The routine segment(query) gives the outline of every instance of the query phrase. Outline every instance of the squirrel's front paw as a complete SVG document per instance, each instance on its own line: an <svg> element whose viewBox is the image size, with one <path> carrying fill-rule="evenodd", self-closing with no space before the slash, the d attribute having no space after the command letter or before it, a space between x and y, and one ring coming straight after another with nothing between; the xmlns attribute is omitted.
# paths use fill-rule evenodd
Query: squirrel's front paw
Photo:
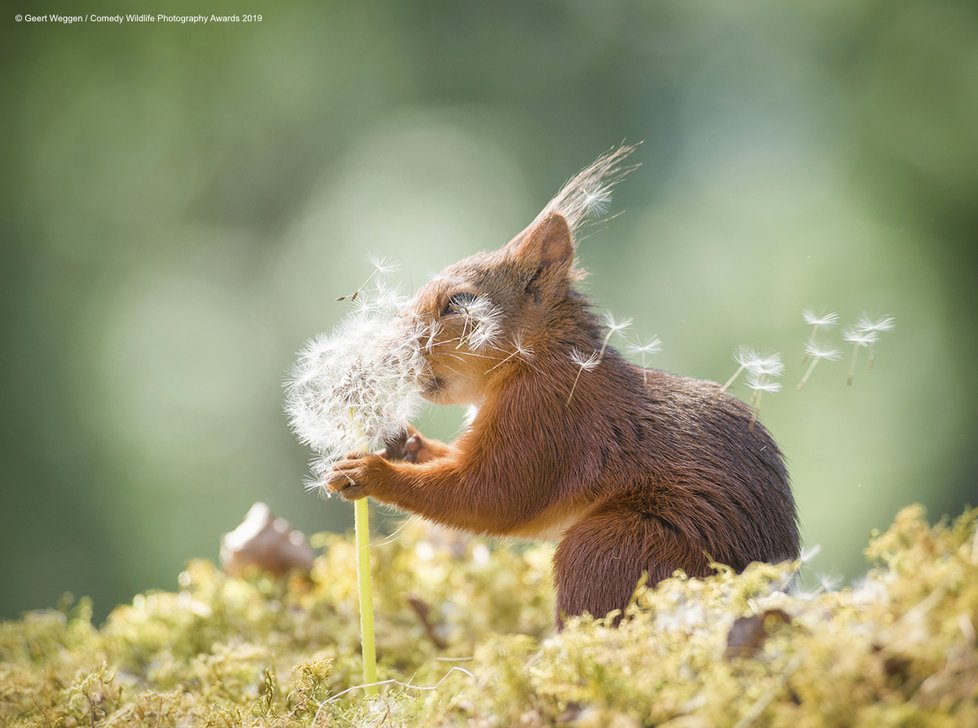
<svg viewBox="0 0 978 728"><path fill-rule="evenodd" d="M368 453L357 456L348 456L344 459L333 464L332 470L327 477L324 484L329 493L337 493L347 500L356 500L370 495L371 488L377 484L389 465L382 456Z"/></svg>
<svg viewBox="0 0 978 728"><path fill-rule="evenodd" d="M383 456L389 460L399 460L410 463L420 464L441 457L447 449L444 443L427 439L411 425L399 436L388 442Z"/></svg>

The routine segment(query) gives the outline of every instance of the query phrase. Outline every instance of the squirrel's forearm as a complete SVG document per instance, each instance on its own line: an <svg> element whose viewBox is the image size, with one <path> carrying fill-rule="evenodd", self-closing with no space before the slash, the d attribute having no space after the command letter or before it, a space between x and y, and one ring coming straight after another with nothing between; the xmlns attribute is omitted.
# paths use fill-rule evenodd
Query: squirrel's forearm
<svg viewBox="0 0 978 728"><path fill-rule="evenodd" d="M463 468L454 457L448 457L422 464L399 462L390 463L384 476L371 485L370 495L377 500L417 514L446 526L490 534L503 535L512 532L538 515L546 506L545 493L506 473L500 473L496 476L474 472L472 468Z"/></svg>
<svg viewBox="0 0 978 728"><path fill-rule="evenodd" d="M452 446L442 441L426 438L424 442L424 446L428 456L426 460L442 459L448 457L452 451Z"/></svg>

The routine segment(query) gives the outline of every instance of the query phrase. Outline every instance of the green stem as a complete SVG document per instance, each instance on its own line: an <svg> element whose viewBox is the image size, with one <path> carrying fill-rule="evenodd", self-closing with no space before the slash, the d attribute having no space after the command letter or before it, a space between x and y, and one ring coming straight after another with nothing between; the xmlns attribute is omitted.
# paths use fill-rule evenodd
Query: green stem
<svg viewBox="0 0 978 728"><path fill-rule="evenodd" d="M377 676L370 554L369 503L367 498L363 497L355 501L354 507L355 525L355 537L357 556L357 578L361 633L361 644L364 682L371 686L366 688L366 695L375 697L378 693ZM351 408L347 411L352 424L363 443L360 449L364 452L370 452L370 443Z"/></svg>
<svg viewBox="0 0 978 728"><path fill-rule="evenodd" d="M377 683L377 674L372 593L371 569L369 548L370 544L368 498L361 498L355 501L355 531L357 554L357 575L360 616L362 654L363 664L363 679L366 684ZM373 696L378 695L378 686L366 687L366 695Z"/></svg>
<svg viewBox="0 0 978 728"><path fill-rule="evenodd" d="M852 385L854 379L859 345L858 343L854 343L847 380L847 385Z"/></svg>

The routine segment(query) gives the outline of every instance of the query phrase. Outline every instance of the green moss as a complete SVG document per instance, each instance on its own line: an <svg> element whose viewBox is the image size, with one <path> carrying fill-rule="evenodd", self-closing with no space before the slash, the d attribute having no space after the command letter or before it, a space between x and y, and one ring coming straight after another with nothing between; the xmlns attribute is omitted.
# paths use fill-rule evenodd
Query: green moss
<svg viewBox="0 0 978 728"><path fill-rule="evenodd" d="M656 726L947 726L978 725L978 556L978 509L930 528L919 506L904 509L888 532L875 536L866 553L874 565L858 586L822 593L784 592L793 566L754 565L740 576L722 568L710 579L690 580L678 575L653 589L639 588L620 628L589 618L573 619L561 634L553 634L548 549L517 549L431 533L415 521L373 551L380 679L391 680L378 700L366 701L361 689L353 543L342 536L320 536L324 550L309 579L230 578L204 560L191 563L179 578L180 591L147 593L116 609L101 628L94 628L87 600L0 624L0 724L15 726L158 726L315 725Z"/></svg>

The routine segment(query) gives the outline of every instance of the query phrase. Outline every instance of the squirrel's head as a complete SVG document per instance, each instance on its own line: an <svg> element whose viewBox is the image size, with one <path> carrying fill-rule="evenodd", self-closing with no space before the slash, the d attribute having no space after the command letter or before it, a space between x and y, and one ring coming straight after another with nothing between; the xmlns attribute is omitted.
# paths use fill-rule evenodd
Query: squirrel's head
<svg viewBox="0 0 978 728"><path fill-rule="evenodd" d="M574 231L590 217L605 211L614 185L632 169L620 163L635 147L623 146L603 156L572 178L528 227L497 251L475 254L445 269L415 295L411 303L412 313L422 332L420 344L428 366L423 379L424 395L436 403L479 404L494 381L504 381L518 366L536 367L535 358L555 346L573 327L572 312L581 308L570 304L573 283L583 275L575 266Z"/></svg>
<svg viewBox="0 0 978 728"><path fill-rule="evenodd" d="M493 374L531 359L546 334L578 274L573 268L574 252L571 230L563 214L551 212L530 226L502 248L494 252L476 254L448 267L417 293L412 301L412 314L422 325L421 348L429 367L423 383L425 397L437 403L479 404Z"/></svg>

